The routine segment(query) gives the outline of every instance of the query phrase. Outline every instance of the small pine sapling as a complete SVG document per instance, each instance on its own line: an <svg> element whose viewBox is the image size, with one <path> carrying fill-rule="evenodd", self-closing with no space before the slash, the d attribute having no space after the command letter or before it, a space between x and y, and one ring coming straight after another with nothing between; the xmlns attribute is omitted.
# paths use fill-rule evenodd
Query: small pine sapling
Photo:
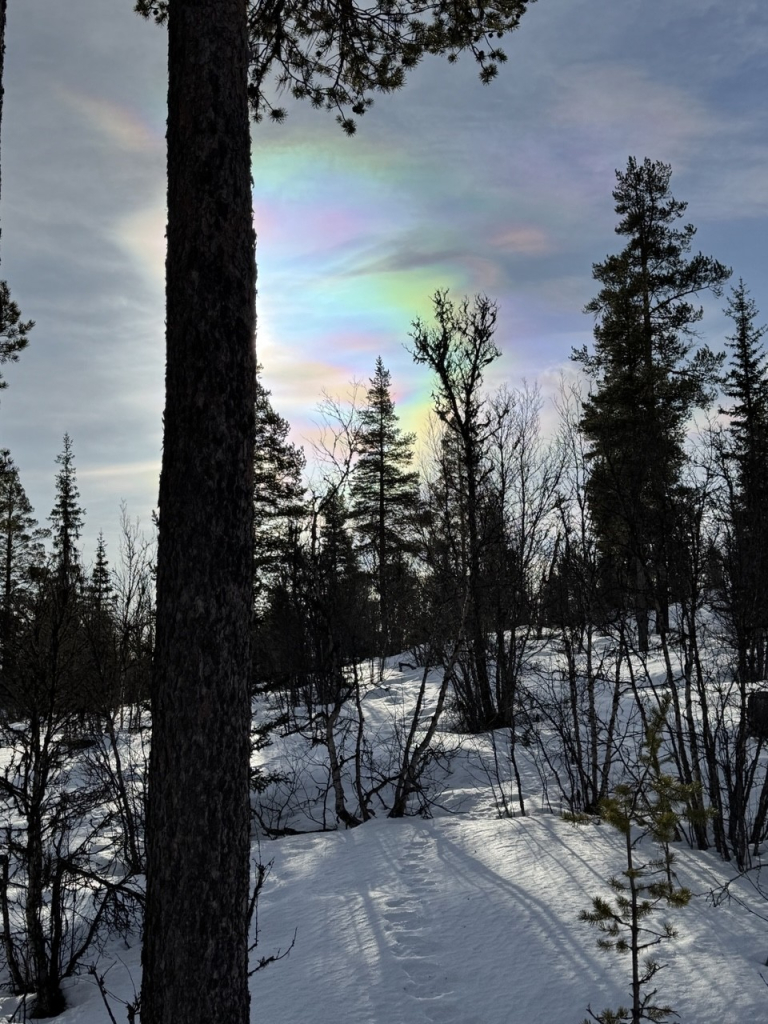
<svg viewBox="0 0 768 1024"><path fill-rule="evenodd" d="M664 966L649 950L677 936L669 922L657 922L653 917L661 905L678 909L688 904L691 892L678 884L673 868L674 856L669 844L677 837L683 819L691 820L690 806L695 804L695 788L664 772L663 768L669 759L661 753L662 734L670 704L667 699L650 715L640 761L641 772L631 781L617 786L612 796L601 804L602 817L625 837L626 869L609 881L613 894L612 900L599 896L592 898L592 910L580 912L580 919L596 927L604 934L597 942L599 948L630 955L632 964L631 1007L620 1006L617 1010L606 1009L596 1016L588 1006L589 1017L600 1024L639 1024L643 1021L664 1022L678 1014L670 1007L652 1002L658 989L649 987L655 976ZM638 844L647 836L656 844L659 855L643 861L638 856ZM581 1024L591 1024L586 1017Z"/></svg>

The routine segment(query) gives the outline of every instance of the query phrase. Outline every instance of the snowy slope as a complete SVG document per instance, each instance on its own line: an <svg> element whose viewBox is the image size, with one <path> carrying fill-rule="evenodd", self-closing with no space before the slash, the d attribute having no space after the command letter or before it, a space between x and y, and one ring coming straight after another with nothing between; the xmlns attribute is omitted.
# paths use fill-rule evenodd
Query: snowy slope
<svg viewBox="0 0 768 1024"><path fill-rule="evenodd" d="M261 842L260 859L274 863L259 904L259 955L267 956L296 942L288 957L255 974L252 980L252 1022L259 1024L580 1024L590 1003L595 1012L629 1001L629 960L596 948L597 931L578 919L595 894L609 895L607 879L622 870L622 837L606 825L570 823L541 805L539 781L527 751L521 749L521 768L529 815L499 819L477 745L465 739L454 759L433 818L375 819L353 830L308 834ZM660 915L674 922L680 937L659 949L660 961L670 965L657 976L659 999L678 1010L682 1024L754 1024L768 1019L768 967L768 905L746 881L734 885L737 900L715 904L708 894L733 875L714 853L700 853L677 844L677 876L696 894L688 907ZM387 726L407 703L419 676L389 671L387 685L372 688L366 700L366 717L385 745ZM102 963L116 1020L126 1020L120 999L131 1000L140 982L139 949L110 948ZM108 1017L93 979L84 975L66 984L69 1006L61 1024L106 1024ZM272 766L296 762L296 736L263 753ZM0 998L0 1018L14 1009L15 1000Z"/></svg>
<svg viewBox="0 0 768 1024"><path fill-rule="evenodd" d="M589 904L589 895L605 891L605 877L620 868L616 839L604 826L572 826L550 815L533 815L524 819L484 820L469 817L373 822L351 832L282 840L277 847L272 882L263 902L260 920L264 945L286 944L297 927L297 942L289 958L255 977L253 1019L282 1024L297 1021L412 1024L426 1020L448 1024L563 1024L582 1021L588 1002L596 1010L626 1002L628 960L596 949L594 931L578 920L578 911ZM702 896L676 915L680 936L662 955L671 966L657 976L661 994L689 1024L748 1024L768 1018L768 992L759 974L768 946L767 924L733 906L711 907ZM680 866L681 880L699 892L707 891L721 874L710 855L692 854Z"/></svg>

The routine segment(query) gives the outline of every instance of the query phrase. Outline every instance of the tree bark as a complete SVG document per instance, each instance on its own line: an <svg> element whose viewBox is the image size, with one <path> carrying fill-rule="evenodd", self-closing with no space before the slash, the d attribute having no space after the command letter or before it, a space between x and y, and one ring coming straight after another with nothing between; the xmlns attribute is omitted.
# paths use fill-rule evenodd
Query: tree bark
<svg viewBox="0 0 768 1024"><path fill-rule="evenodd" d="M165 432L160 488L157 593L157 638L152 685L153 744L151 753L147 831L147 893L141 1017L143 1024L197 1024L201 1021L249 1022L247 923L249 872L249 647L252 589L252 490L255 389L255 270L247 93L247 0L171 0L169 19L167 337Z"/></svg>

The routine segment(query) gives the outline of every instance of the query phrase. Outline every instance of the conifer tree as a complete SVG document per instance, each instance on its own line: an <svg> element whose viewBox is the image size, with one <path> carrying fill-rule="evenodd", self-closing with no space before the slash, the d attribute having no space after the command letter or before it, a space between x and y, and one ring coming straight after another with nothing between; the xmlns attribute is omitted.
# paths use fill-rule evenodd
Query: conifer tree
<svg viewBox="0 0 768 1024"><path fill-rule="evenodd" d="M256 609L258 614L270 588L277 582L290 554L298 523L305 511L303 498L305 489L302 480L306 460L302 449L288 440L290 425L287 420L276 412L271 404L270 393L257 378L256 427L254 454L254 552Z"/></svg>
<svg viewBox="0 0 768 1024"><path fill-rule="evenodd" d="M646 159L641 165L631 156L624 172L617 171L617 186L613 193L619 221L615 231L628 239L625 249L593 266L593 275L602 287L584 311L595 315L594 348L577 350L572 354L595 383L585 403L581 426L591 446L592 471L588 497L605 564L612 564L622 587L633 594L641 649L647 649L648 607L655 604L659 627L665 627L668 606L670 548L680 476L685 457L683 445L686 421L695 407L704 407L711 399L719 361L706 346L693 350L694 328L704 313L690 299L707 289L718 295L731 271L721 263L700 253L689 256L696 231L692 224L676 227L688 204L674 199L670 190L671 166Z"/></svg>
<svg viewBox="0 0 768 1024"><path fill-rule="evenodd" d="M106 543L100 531L97 542L96 557L84 589L81 617L87 640L87 666L84 670L83 687L89 707L98 714L107 714L118 694L118 634L116 616L117 601L106 551Z"/></svg>
<svg viewBox="0 0 768 1024"><path fill-rule="evenodd" d="M657 989L646 990L662 966L652 951L663 942L676 938L676 930L666 921L658 922L653 916L660 907L679 908L686 906L691 898L691 891L678 884L674 871L674 854L670 847L683 820L691 820L690 807L696 803L695 789L663 770L670 758L662 753L663 732L672 701L668 697L649 717L637 778L616 787L612 795L601 804L601 817L623 835L626 867L621 874L610 879L613 901L594 896L591 911L581 911L580 919L598 928L604 937L598 939L598 947L630 956L632 1005L595 1014L589 1009L590 1017L599 1024L639 1024L643 1021L660 1023L677 1014L670 1007L653 1003ZM650 839L659 850L658 855L643 860L636 849L644 838Z"/></svg>
<svg viewBox="0 0 768 1024"><path fill-rule="evenodd" d="M281 661L291 668L292 684L301 694L302 700L309 708L316 702L327 705L341 699L346 690L344 668L361 660L369 653L371 640L370 603L367 580L362 570L349 526L349 513L338 487L331 485L321 497L316 512L318 521L315 543L299 546L290 586L277 589L272 609L272 635L284 649ZM275 621L276 610L280 611L281 621Z"/></svg>
<svg viewBox="0 0 768 1024"><path fill-rule="evenodd" d="M29 333L34 326L34 321L22 321L21 312L16 302L11 299L9 286L6 281L0 281L0 365L5 363L18 361L19 355L27 346ZM7 388L7 383L0 373L0 390Z"/></svg>
<svg viewBox="0 0 768 1024"><path fill-rule="evenodd" d="M64 434L63 449L56 459L57 464L61 467L56 477L56 501L49 517L53 541L55 570L62 592L68 592L71 586L79 580L81 574L80 557L76 544L82 530L84 511L78 503L80 495L78 491L71 436Z"/></svg>
<svg viewBox="0 0 768 1024"><path fill-rule="evenodd" d="M114 591L106 551L106 543L102 531L100 531L97 541L96 559L90 575L89 589L89 595L94 606L101 611L107 609L114 600Z"/></svg>
<svg viewBox="0 0 768 1024"><path fill-rule="evenodd" d="M466 486L462 460L455 436L441 424L437 431L432 430L428 442L428 459L425 463L423 492L420 512L419 557L424 566L419 593L420 603L419 628L423 636L425 632L441 650L447 651L462 627L464 596L468 572L467 549ZM474 690L471 677L468 681L468 692L456 698L459 705L474 703ZM454 683L461 690L465 672L460 671Z"/></svg>
<svg viewBox="0 0 768 1024"><path fill-rule="evenodd" d="M754 510L765 503L768 493L768 378L766 374L767 358L760 341L768 330L768 325L756 326L758 310L741 278L738 284L732 289L725 312L734 323L735 333L727 337L726 342L732 353L730 367L722 382L723 392L735 402L731 407L721 410L730 417L729 429L733 457L737 463L741 498L746 509Z"/></svg>
<svg viewBox="0 0 768 1024"><path fill-rule="evenodd" d="M409 469L413 457L414 433L402 433L391 395L391 376L379 356L366 396L366 406L361 410L357 449L359 456L353 473L351 489L351 512L363 555L370 559L379 605L379 619L382 653L386 655L401 647L403 628L397 629L398 588L406 589L405 557L413 549L413 522L418 503L418 475Z"/></svg>
<svg viewBox="0 0 768 1024"><path fill-rule="evenodd" d="M299 548L299 538L305 512L303 474L305 466L304 450L287 440L290 430L289 422L274 410L268 392L257 378L257 396L255 412L256 432L254 451L254 632L252 655L255 685L290 685L288 666L301 661L303 646L303 627L299 623L304 610L297 606L296 593L302 560Z"/></svg>
<svg viewBox="0 0 768 1024"><path fill-rule="evenodd" d="M461 53L470 53L477 64L482 84L490 84L507 58L499 43L502 36L516 29L531 0L499 0L479 6L464 2L449 4L442 0L425 4L410 0L397 0L364 8L346 7L333 0L308 4L303 0L286 0L276 7L248 0L248 96L254 121L260 122L265 115L280 123L286 116L286 108L273 105L275 94L287 93L294 99L306 99L315 107L337 112L336 120L347 134L354 134L357 120L374 104L372 94L392 92L404 86L407 74L427 55L446 56L454 64ZM136 11L163 24L173 9L173 0L136 0Z"/></svg>
<svg viewBox="0 0 768 1024"><path fill-rule="evenodd" d="M766 375L766 356L761 341L768 327L755 325L758 311L741 279L732 290L725 312L734 323L735 332L726 339L731 355L729 368L722 382L722 390L734 403L721 411L730 417L723 454L723 469L728 500L724 506L728 509L723 556L725 610L730 620L738 659L738 676L743 689L744 684L764 677L768 636L768 592L765 581L768 570L768 379Z"/></svg>
<svg viewBox="0 0 768 1024"><path fill-rule="evenodd" d="M255 237L252 224L250 110L258 120L269 106L271 75L295 96L360 116L370 104L370 92L396 89L423 55L473 53L484 81L491 81L504 57L496 37L519 26L527 0L495 0L489 5L440 2L429 8L403 0L371 8L340 5L309 7L302 0L270 6L230 0L137 0L137 11L168 24L168 213L166 275L166 397L159 507L157 627L152 694L153 734L147 826L147 884L142 1001L143 1024L189 1024L202 1018L248 1024L247 919L249 856L249 671L251 666L253 533L253 455L255 387ZM344 129L353 130L353 118L339 112ZM184 854L170 862L168 845Z"/></svg>
<svg viewBox="0 0 768 1024"><path fill-rule="evenodd" d="M7 685L13 669L14 640L25 594L32 585L35 572L41 570L44 556L42 545L45 531L38 528L33 509L21 482L18 470L6 448L0 451L0 564L2 568L2 590L0 594L0 669Z"/></svg>
<svg viewBox="0 0 768 1024"><path fill-rule="evenodd" d="M34 321L22 321L19 306L11 299L9 286L6 281L0 281L0 364L18 361L19 353L28 345L28 334L34 326ZM2 126L4 83L4 67L7 0L0 0L0 130ZM0 391L8 386L0 373Z"/></svg>

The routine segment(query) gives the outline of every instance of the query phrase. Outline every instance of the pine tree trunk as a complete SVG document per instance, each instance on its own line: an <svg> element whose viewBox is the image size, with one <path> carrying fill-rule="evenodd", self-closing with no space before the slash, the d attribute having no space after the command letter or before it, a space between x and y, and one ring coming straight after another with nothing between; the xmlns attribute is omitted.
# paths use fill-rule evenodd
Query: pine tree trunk
<svg viewBox="0 0 768 1024"><path fill-rule="evenodd" d="M159 505L156 648L152 687L153 744L151 753L147 832L147 899L141 1024L198 1024L202 1021L248 1022L247 915L249 872L249 648L252 588L252 490L255 389L254 311L255 281L247 94L247 0L171 0L169 22L167 331L165 434Z"/></svg>

